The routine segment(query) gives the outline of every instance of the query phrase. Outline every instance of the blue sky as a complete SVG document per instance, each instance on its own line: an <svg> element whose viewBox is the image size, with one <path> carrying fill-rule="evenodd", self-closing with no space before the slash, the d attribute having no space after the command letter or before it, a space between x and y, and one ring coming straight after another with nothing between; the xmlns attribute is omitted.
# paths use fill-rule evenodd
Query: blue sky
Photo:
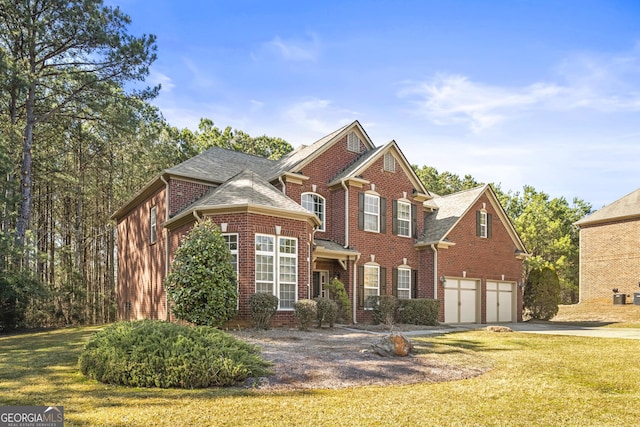
<svg viewBox="0 0 640 427"><path fill-rule="evenodd" d="M356 119L360 121L377 147L395 139L410 162L462 175L470 174L479 181L500 183L502 190L520 191L527 184L554 197L581 198L599 209L640 187L640 1L541 0L341 1L273 1L217 0L213 1L107 0L132 17L131 34L151 33L157 36L158 56L147 82L162 85L161 95L153 101L171 125L195 130L201 117L211 118L218 127L232 126L253 136L266 135L284 138L295 147L309 143Z"/></svg>

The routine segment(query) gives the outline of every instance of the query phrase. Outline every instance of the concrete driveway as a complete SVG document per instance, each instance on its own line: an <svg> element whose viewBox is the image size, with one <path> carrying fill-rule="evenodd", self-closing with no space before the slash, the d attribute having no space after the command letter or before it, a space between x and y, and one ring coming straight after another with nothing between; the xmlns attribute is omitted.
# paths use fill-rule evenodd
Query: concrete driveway
<svg viewBox="0 0 640 427"><path fill-rule="evenodd" d="M594 337L611 338L640 339L640 329L634 328L616 328L592 326L576 326L564 323L558 324L552 322L546 323L536 323L525 322L521 323L517 323L499 324L502 326L506 326L515 331L529 333L556 335L587 336Z"/></svg>

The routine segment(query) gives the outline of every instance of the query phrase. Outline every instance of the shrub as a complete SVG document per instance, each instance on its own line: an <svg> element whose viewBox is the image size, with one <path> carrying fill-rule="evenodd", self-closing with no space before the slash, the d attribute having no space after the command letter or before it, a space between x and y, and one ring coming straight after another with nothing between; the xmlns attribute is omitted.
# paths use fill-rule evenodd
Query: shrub
<svg viewBox="0 0 640 427"><path fill-rule="evenodd" d="M255 293L250 296L249 301L250 308L253 326L259 329L270 329L272 319L275 315L278 309L279 299L275 295L264 293Z"/></svg>
<svg viewBox="0 0 640 427"><path fill-rule="evenodd" d="M533 319L544 320L549 320L557 314L560 297L561 289L557 273L549 267L545 267L540 269L534 269L529 272L524 291L523 302L525 312Z"/></svg>
<svg viewBox="0 0 640 427"><path fill-rule="evenodd" d="M263 376L267 374L269 364L260 357L258 348L212 327L204 326L186 326L165 322L146 320L142 321L114 323L94 335L88 342L80 356L79 363L81 372L88 377L105 383L137 387L184 388L201 388L215 386L231 386L250 377Z"/></svg>
<svg viewBox="0 0 640 427"><path fill-rule="evenodd" d="M390 326L394 324L398 307L398 299L392 295L383 295L381 296L370 296L368 299L368 306L372 307L373 311L372 316L372 320L374 324L385 324Z"/></svg>
<svg viewBox="0 0 640 427"><path fill-rule="evenodd" d="M337 318L338 306L336 302L331 299L327 298L316 298L317 316L317 327L320 328L322 327L322 323L325 322L329 324L329 327L333 328L334 325Z"/></svg>
<svg viewBox="0 0 640 427"><path fill-rule="evenodd" d="M427 325L434 326L438 325L438 319L440 303L438 300L426 299L410 299L406 300L399 300L398 318L399 322L404 324Z"/></svg>
<svg viewBox="0 0 640 427"><path fill-rule="evenodd" d="M29 274L25 272L13 273L4 272L0 271L0 331L11 330L25 326L36 326L26 323L26 316L30 305L30 301L37 299L41 299L47 295L44 285Z"/></svg>
<svg viewBox="0 0 640 427"><path fill-rule="evenodd" d="M350 323L352 317L350 303L349 298L344 285L341 281L334 277L326 286L329 291L331 298L335 300L338 305L338 319L346 323Z"/></svg>
<svg viewBox="0 0 640 427"><path fill-rule="evenodd" d="M294 316L297 320L299 329L304 330L308 330L311 325L317 318L317 305L316 301L312 300L301 300L294 304L295 311Z"/></svg>
<svg viewBox="0 0 640 427"><path fill-rule="evenodd" d="M171 271L165 281L169 298L172 302L172 310L176 318L199 325L219 326L236 315L237 299L237 283L229 249L217 226L211 220L206 220L195 225L185 238L177 250L171 267Z"/></svg>

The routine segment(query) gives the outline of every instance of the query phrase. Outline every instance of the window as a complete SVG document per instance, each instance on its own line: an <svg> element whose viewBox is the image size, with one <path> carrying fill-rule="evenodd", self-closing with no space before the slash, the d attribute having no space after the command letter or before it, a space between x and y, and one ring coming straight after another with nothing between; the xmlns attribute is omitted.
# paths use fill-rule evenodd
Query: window
<svg viewBox="0 0 640 427"><path fill-rule="evenodd" d="M156 206L152 206L150 210L150 243L152 244L156 242L157 236L157 221Z"/></svg>
<svg viewBox="0 0 640 427"><path fill-rule="evenodd" d="M359 138L356 134L355 132L352 132L348 134L347 139L347 147L348 151L359 153L361 152L361 142Z"/></svg>
<svg viewBox="0 0 640 427"><path fill-rule="evenodd" d="M379 277L380 270L378 266L368 265L364 265L364 294L365 308L371 309L373 307L370 305L369 296L378 296L380 293L380 275Z"/></svg>
<svg viewBox="0 0 640 427"><path fill-rule="evenodd" d="M396 234L400 236L411 237L411 204L405 202L397 201L397 214L396 218L397 224L396 223L397 232Z"/></svg>
<svg viewBox="0 0 640 427"><path fill-rule="evenodd" d="M256 275L256 292L259 293L261 292L274 294L275 281L274 270L275 253L274 236L259 235L255 235L255 255L256 259L255 263Z"/></svg>
<svg viewBox="0 0 640 427"><path fill-rule="evenodd" d="M476 212L476 235L482 238L490 238L492 234L492 215L483 210Z"/></svg>
<svg viewBox="0 0 640 427"><path fill-rule="evenodd" d="M256 292L263 292L272 294L279 297L279 309L293 309L294 304L297 299L297 284L298 270L297 239L285 237L278 237L276 247L276 237L267 235L256 235L255 239L256 243L255 251L256 261Z"/></svg>
<svg viewBox="0 0 640 427"><path fill-rule="evenodd" d="M279 260L278 264L279 276L279 303L281 309L293 309L296 299L297 277L297 240L292 238L279 237Z"/></svg>
<svg viewBox="0 0 640 427"><path fill-rule="evenodd" d="M397 273L398 273L397 280L397 299L411 299L411 270L407 268L398 268Z"/></svg>
<svg viewBox="0 0 640 427"><path fill-rule="evenodd" d="M384 165L383 167L385 171L394 172L396 168L396 164L394 156L390 153L386 153L384 156Z"/></svg>
<svg viewBox="0 0 640 427"><path fill-rule="evenodd" d="M303 193L302 196L302 206L307 210L315 214L321 221L321 225L318 231L325 231L325 199L321 196L317 194L313 193Z"/></svg>
<svg viewBox="0 0 640 427"><path fill-rule="evenodd" d="M223 236L231 254L231 263L233 266L237 277L238 273L238 234L223 234Z"/></svg>
<svg viewBox="0 0 640 427"><path fill-rule="evenodd" d="M370 231L379 232L379 223L380 205L379 207L380 198L377 196L369 194L364 194L364 231Z"/></svg>

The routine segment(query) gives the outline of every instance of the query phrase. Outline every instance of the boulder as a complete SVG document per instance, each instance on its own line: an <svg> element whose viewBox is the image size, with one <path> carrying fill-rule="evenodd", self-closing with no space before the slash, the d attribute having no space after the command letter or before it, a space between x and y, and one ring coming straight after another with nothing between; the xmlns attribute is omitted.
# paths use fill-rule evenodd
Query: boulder
<svg viewBox="0 0 640 427"><path fill-rule="evenodd" d="M397 333L393 333L382 338L377 342L372 345L372 350L377 354L384 357L394 357L399 356L403 357L409 355L413 348L413 346L409 340L404 335Z"/></svg>

